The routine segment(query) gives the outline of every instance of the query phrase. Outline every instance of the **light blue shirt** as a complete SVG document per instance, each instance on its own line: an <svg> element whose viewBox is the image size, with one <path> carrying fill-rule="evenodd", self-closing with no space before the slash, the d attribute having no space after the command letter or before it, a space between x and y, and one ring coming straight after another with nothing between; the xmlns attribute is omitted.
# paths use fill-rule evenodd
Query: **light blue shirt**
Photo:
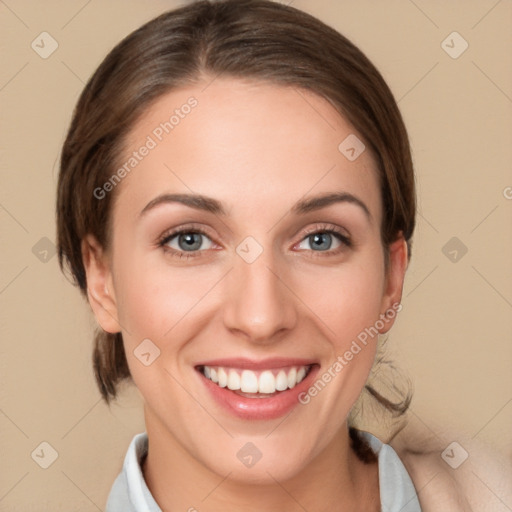
<svg viewBox="0 0 512 512"><path fill-rule="evenodd" d="M144 432L136 435L132 440L125 458L122 470L115 481L109 495L105 512L162 512L146 485L141 468L141 462L147 452L148 446L148 435ZM382 512L421 512L415 488L404 466L396 453L391 446L382 443L378 438L367 432L360 432L378 457L379 483Z"/></svg>

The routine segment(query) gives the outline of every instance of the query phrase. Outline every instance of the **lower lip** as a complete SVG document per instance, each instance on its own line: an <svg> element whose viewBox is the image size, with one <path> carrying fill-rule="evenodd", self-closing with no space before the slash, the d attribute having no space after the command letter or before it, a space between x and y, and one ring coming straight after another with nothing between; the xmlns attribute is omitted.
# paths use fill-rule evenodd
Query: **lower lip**
<svg viewBox="0 0 512 512"><path fill-rule="evenodd" d="M275 419L287 414L296 406L300 405L299 396L309 388L315 376L319 369L319 365L314 365L306 377L298 384L294 388L279 392L275 395L267 398L249 398L241 396L227 388L222 388L205 377L200 370L198 372L206 387L217 402L231 413L240 418L248 420L266 420Z"/></svg>

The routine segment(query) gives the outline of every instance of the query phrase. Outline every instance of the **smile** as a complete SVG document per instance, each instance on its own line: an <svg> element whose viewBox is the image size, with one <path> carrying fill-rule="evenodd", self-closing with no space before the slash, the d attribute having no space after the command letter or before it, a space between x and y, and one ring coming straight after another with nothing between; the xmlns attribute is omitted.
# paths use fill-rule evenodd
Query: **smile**
<svg viewBox="0 0 512 512"><path fill-rule="evenodd" d="M230 368L219 366L209 366L205 365L199 368L205 377L221 388L226 388L233 391L238 391L240 395L257 398L264 398L275 393L292 389L306 377L311 369L311 365L305 365L280 368L274 368L261 371L255 371L247 369Z"/></svg>
<svg viewBox="0 0 512 512"><path fill-rule="evenodd" d="M230 415L245 420L269 420L276 419L290 413L294 409L301 405L298 397L310 387L320 370L320 365L317 360L293 358L276 357L258 361L245 358L228 358L202 361L193 366L207 392L206 396L212 399L215 407L219 407Z"/></svg>

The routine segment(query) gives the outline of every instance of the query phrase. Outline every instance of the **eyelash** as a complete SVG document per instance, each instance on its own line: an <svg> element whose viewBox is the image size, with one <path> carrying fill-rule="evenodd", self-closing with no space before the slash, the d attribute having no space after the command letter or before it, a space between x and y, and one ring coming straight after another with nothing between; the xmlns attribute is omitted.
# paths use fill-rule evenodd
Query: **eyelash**
<svg viewBox="0 0 512 512"><path fill-rule="evenodd" d="M320 251L309 250L309 252L314 253L314 257L320 257L333 256L338 254L342 251L353 247L353 243L351 239L340 231L335 225L329 224L321 224L305 231L300 241L295 245L299 244L312 235L321 233L333 235L342 245L334 250ZM201 227L192 225L179 228L170 232L166 233L159 239L158 244L164 251L173 257L181 259L190 259L200 256L204 250L192 251L180 251L167 247L167 244L176 237L183 234L199 234L211 239L210 235Z"/></svg>
<svg viewBox="0 0 512 512"><path fill-rule="evenodd" d="M345 250L353 247L353 243L349 236L342 233L339 228L331 224L320 224L306 230L299 243L300 243L307 238L312 235L320 233L333 235L341 243L340 247L332 250L322 251L316 251L310 250L314 258L315 257L323 257L334 256Z"/></svg>
<svg viewBox="0 0 512 512"><path fill-rule="evenodd" d="M198 226L190 225L189 226L185 226L164 234L158 242L158 246L171 256L181 259L190 259L198 256L205 250L193 251L178 251L166 246L170 241L176 237L183 234L200 234L211 239L211 237L205 230Z"/></svg>

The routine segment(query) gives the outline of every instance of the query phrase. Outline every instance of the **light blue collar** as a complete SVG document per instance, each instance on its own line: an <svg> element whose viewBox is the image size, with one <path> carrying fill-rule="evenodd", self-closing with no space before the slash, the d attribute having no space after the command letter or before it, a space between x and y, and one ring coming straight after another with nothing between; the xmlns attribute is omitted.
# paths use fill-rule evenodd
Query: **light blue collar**
<svg viewBox="0 0 512 512"><path fill-rule="evenodd" d="M141 466L141 462L148 450L148 439L146 431L135 436L132 440L125 458L122 471L115 481L110 492L105 512L162 512L149 490L143 477ZM369 444L378 457L380 498L382 512L421 512L415 488L404 466L396 453L391 446L384 444L369 432L360 431L363 437Z"/></svg>

